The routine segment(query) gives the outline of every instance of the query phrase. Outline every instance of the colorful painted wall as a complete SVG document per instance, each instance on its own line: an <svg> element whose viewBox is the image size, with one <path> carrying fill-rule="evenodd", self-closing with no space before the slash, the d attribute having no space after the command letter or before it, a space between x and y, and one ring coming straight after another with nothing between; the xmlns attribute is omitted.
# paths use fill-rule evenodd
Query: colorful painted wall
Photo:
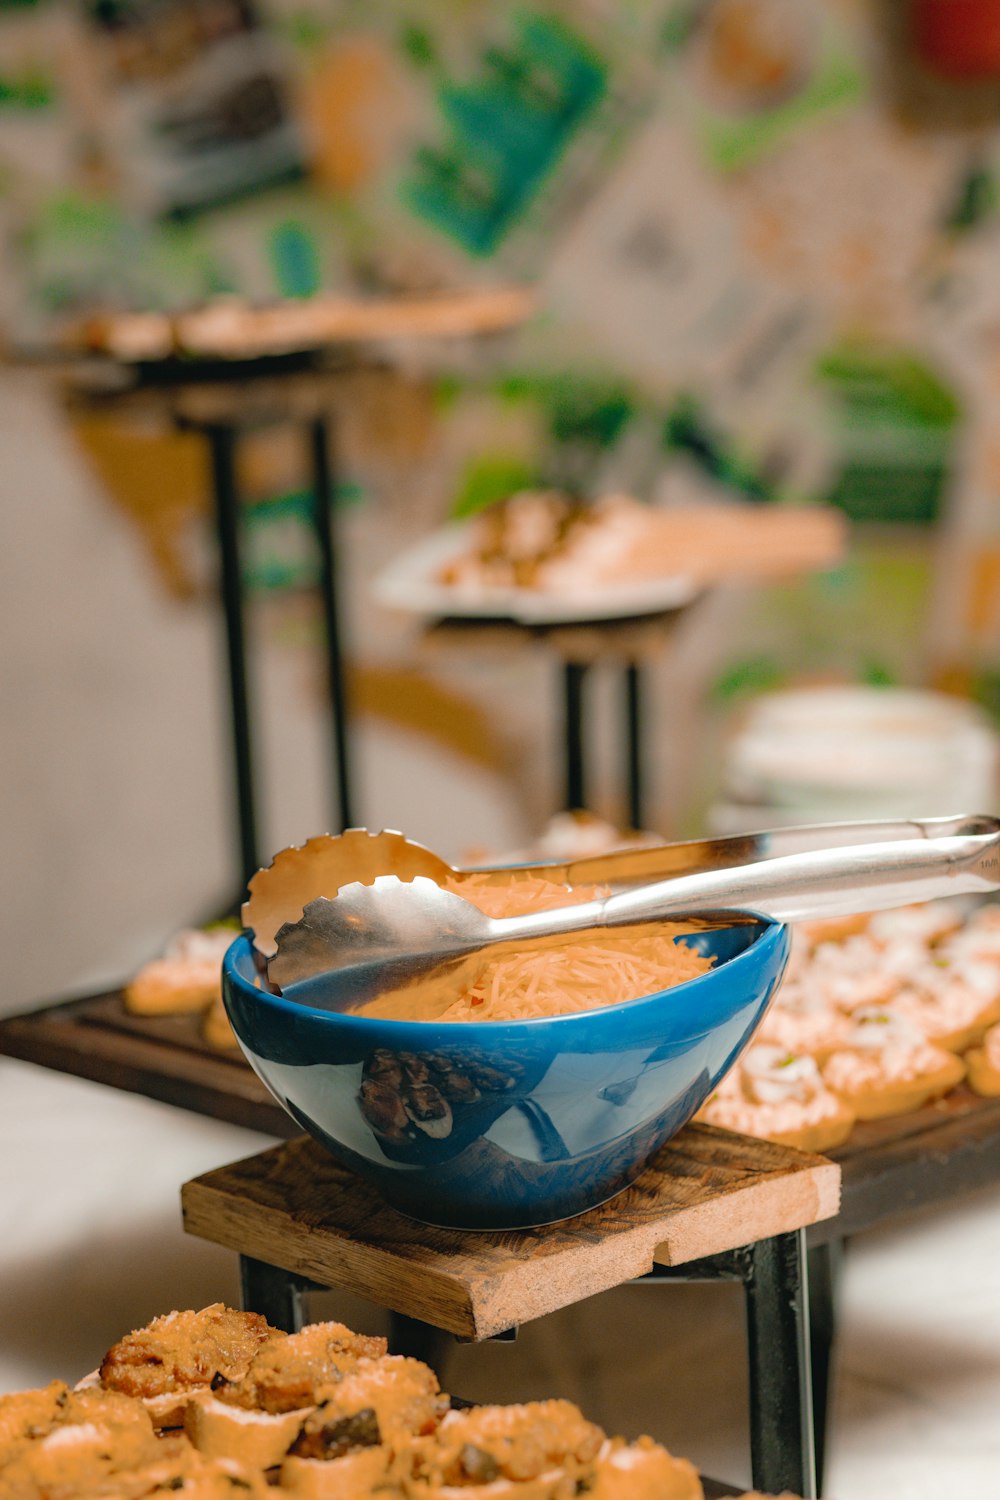
<svg viewBox="0 0 1000 1500"><path fill-rule="evenodd" d="M0 0L0 213L5 259L0 315L12 342L31 343L94 303L172 307L222 292L306 297L320 287L411 289L522 277L540 284L544 312L498 362L436 379L424 393L422 451L435 454L427 521L470 509L522 482L553 481L592 490L618 482L652 498L735 493L757 504L831 499L859 523L857 556L845 570L806 589L767 598L742 654L719 666L722 695L805 672L938 681L1000 700L1000 194L1000 62L985 0L579 0L511 4L328 0ZM285 586L282 543L295 502L278 481L260 486L258 570L261 585ZM354 479L378 503L361 443Z"/></svg>

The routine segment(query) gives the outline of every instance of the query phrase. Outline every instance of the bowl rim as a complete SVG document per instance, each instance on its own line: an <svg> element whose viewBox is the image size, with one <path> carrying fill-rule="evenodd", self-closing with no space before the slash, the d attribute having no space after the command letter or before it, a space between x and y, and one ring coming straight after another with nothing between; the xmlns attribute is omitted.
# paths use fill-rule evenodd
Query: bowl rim
<svg viewBox="0 0 1000 1500"><path fill-rule="evenodd" d="M549 1027L568 1028L584 1019L628 1012L669 995L690 991L713 981L721 973L762 954L762 948L779 944L789 933L789 924L757 912L748 912L758 924L757 935L746 947L719 966L666 989L615 1004L553 1016L540 1016L489 1021L452 1021L378 1017L356 1012L326 1010L259 988L236 969L238 960L253 953L252 934L245 929L227 949L222 962L223 978L249 999L261 998L291 1017L308 1017L347 1026L349 1031L361 1031L375 1026L397 1036L416 1027L423 1032L444 1031L451 1040L474 1032L479 1038L509 1034L513 1028L518 1035L527 1035L526 1028L536 1031Z"/></svg>

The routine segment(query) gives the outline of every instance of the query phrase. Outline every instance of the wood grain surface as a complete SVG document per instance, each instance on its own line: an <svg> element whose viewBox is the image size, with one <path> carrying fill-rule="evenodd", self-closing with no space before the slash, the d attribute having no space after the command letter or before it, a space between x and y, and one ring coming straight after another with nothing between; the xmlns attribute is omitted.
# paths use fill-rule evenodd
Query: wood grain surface
<svg viewBox="0 0 1000 1500"><path fill-rule="evenodd" d="M672 1266L814 1223L838 1212L840 1168L824 1159L693 1124L666 1145L636 1183L604 1206L561 1224L513 1232L472 1232L423 1226L387 1207L377 1192L338 1164L317 1144L304 1136L192 1180L181 1189L185 1228L191 1233L327 1285L347 1288L382 1305L465 1338L482 1339L643 1275L657 1262Z"/></svg>

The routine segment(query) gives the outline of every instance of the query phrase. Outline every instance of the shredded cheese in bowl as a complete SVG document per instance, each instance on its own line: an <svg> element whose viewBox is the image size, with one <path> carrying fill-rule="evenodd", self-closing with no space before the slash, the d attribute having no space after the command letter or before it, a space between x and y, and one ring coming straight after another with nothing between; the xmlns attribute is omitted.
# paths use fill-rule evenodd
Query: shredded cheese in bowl
<svg viewBox="0 0 1000 1500"><path fill-rule="evenodd" d="M654 994L708 971L713 961L677 938L689 930L679 923L660 923L625 929L608 928L490 960L472 986L439 1016L442 1021L494 1022L571 1014L617 1004ZM463 896L491 917L503 918L597 899L607 894L604 888L589 886L571 888L526 871L505 878L494 875L470 876L444 882L444 888Z"/></svg>

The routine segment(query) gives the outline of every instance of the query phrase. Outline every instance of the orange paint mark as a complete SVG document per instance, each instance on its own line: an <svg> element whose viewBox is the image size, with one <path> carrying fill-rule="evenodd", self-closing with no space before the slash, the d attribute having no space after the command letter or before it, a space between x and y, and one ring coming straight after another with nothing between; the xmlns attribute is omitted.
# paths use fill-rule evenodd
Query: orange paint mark
<svg viewBox="0 0 1000 1500"><path fill-rule="evenodd" d="M875 252L866 237L857 235L844 238L839 245L835 259L835 276L844 286L857 286L867 281L875 270L877 262Z"/></svg>
<svg viewBox="0 0 1000 1500"><path fill-rule="evenodd" d="M323 186L342 193L356 190L372 177L383 157L386 145L386 107L392 96L390 61L382 46L370 38L354 38L326 49L303 84L302 110L313 148L312 166L315 177Z"/></svg>
<svg viewBox="0 0 1000 1500"><path fill-rule="evenodd" d="M201 440L194 435L145 429L114 417L79 413L70 420L73 436L108 496L138 532L159 579L169 593L178 598L189 598L197 591L189 555L189 529L193 521L208 511L209 502L208 472Z"/></svg>
<svg viewBox="0 0 1000 1500"><path fill-rule="evenodd" d="M929 687L944 694L961 699L971 699L974 686L973 674L968 664L951 661L936 668L930 676Z"/></svg>
<svg viewBox="0 0 1000 1500"><path fill-rule="evenodd" d="M995 636L1000 630L1000 546L983 548L971 562L969 582L969 596L967 606L967 629L975 636Z"/></svg>

